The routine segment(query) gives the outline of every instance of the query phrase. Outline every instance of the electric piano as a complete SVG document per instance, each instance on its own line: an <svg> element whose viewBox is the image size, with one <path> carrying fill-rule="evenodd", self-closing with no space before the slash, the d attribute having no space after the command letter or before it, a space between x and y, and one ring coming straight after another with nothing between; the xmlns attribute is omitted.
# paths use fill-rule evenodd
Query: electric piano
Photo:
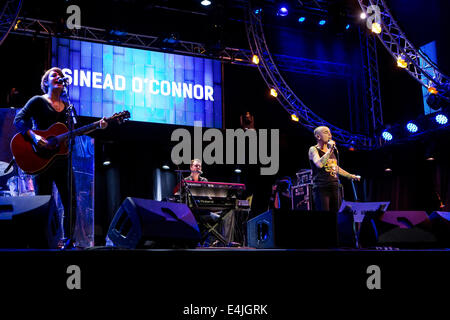
<svg viewBox="0 0 450 320"><path fill-rule="evenodd" d="M245 184L220 182L192 181L184 181L180 184L186 183L180 187L179 183L174 190L174 195L180 195L180 188L182 197L184 200L188 199L187 203L192 208L196 208L214 211L229 209L249 209L248 201L242 198L243 193L245 190ZM185 197L190 193L191 196ZM189 193L185 190L188 189Z"/></svg>

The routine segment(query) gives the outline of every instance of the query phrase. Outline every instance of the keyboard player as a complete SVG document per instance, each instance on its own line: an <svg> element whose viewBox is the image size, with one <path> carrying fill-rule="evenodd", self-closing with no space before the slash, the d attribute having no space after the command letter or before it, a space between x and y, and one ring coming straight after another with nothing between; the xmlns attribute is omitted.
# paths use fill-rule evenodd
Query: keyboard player
<svg viewBox="0 0 450 320"><path fill-rule="evenodd" d="M235 240L233 236L235 232L235 210L231 209L225 210L221 212L213 212L206 210L196 209L193 205L191 201L189 201L189 205L194 212L194 214L200 223L200 228L203 229L204 223L213 224L217 221L219 221L219 232L228 243L229 246L238 244L232 240ZM187 181L204 182L208 182L207 178L202 176L202 162L198 159L192 159L190 167L191 174L184 179ZM214 239L216 238L210 235L205 239L204 246L215 246L220 245L220 241ZM226 245L222 243L221 245Z"/></svg>
<svg viewBox="0 0 450 320"><path fill-rule="evenodd" d="M206 178L201 176L202 172L202 164L201 160L197 159L192 159L191 162L190 168L191 172L190 176L186 177L185 180L190 181L208 181Z"/></svg>

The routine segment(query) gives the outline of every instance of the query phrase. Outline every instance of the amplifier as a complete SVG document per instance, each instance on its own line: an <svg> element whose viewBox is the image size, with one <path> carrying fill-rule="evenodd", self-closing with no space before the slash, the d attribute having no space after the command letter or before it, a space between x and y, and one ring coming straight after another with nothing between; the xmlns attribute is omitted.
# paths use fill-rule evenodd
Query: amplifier
<svg viewBox="0 0 450 320"><path fill-rule="evenodd" d="M302 185L293 186L291 190L292 200L292 210L301 210L305 211L309 210L313 210L313 201L312 184L300 184Z"/></svg>

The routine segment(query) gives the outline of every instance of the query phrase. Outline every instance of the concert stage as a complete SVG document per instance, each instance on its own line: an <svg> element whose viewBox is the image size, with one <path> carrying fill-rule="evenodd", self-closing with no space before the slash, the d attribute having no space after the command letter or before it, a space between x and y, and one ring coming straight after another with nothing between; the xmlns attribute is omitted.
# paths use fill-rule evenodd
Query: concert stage
<svg viewBox="0 0 450 320"><path fill-rule="evenodd" d="M280 319L319 318L328 310L335 319L343 307L355 308L353 314L361 318L378 310L380 305L394 305L400 297L433 300L450 287L450 121L450 48L448 40L450 0L347 0L183 0L46 0L34 1L12 0L0 2L0 235L0 291L21 298L25 295L47 299L40 307L77 300L61 317L86 304L106 300L104 312L128 311L127 318L154 318L156 312L163 319ZM434 307L433 303L408 303L397 310ZM365 313L355 312L362 304ZM1 297L0 310L6 305Z"/></svg>
<svg viewBox="0 0 450 320"><path fill-rule="evenodd" d="M217 307L218 319L239 319L238 315L227 315L229 306L266 306L267 315L261 319L282 319L284 315L293 317L321 307L320 314L333 314L342 312L342 308L350 310L349 304L370 308L371 313L385 312L395 304L394 313L429 309L447 290L450 283L448 272L450 265L450 253L449 249L437 250L361 250L351 249L315 250L252 249L246 248L174 250L121 250L103 247L77 251L33 250L0 250L2 291L12 297L23 295L57 303L65 301L68 306L82 298L94 301L109 302L103 306L106 315L124 311L134 315L146 310L153 315L158 314L167 319L198 319L198 316L187 317L183 313L186 307ZM400 311L400 304L407 302L407 310Z"/></svg>

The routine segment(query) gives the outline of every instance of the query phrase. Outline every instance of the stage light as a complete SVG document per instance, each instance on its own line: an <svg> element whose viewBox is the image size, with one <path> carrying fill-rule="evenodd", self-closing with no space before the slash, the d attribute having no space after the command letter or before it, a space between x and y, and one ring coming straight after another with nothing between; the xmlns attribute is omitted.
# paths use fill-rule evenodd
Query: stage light
<svg viewBox="0 0 450 320"><path fill-rule="evenodd" d="M382 135L383 139L387 141L391 141L393 139L393 135L389 132L385 130L386 131L383 131Z"/></svg>
<svg viewBox="0 0 450 320"><path fill-rule="evenodd" d="M111 161L107 160L106 159L103 163L103 166L109 166L111 163Z"/></svg>
<svg viewBox="0 0 450 320"><path fill-rule="evenodd" d="M18 19L14 27L14 30L17 30L19 27L19 23L20 25L21 21L22 20Z"/></svg>
<svg viewBox="0 0 450 320"><path fill-rule="evenodd" d="M372 26L371 31L377 34L380 34L382 29L381 30L381 26L380 24L375 22L376 23L372 23Z"/></svg>
<svg viewBox="0 0 450 320"><path fill-rule="evenodd" d="M203 6L207 6L211 5L211 1L207 0L202 0L201 3Z"/></svg>
<svg viewBox="0 0 450 320"><path fill-rule="evenodd" d="M364 12L363 11L360 15L361 20L362 19L366 19L367 17L366 13Z"/></svg>
<svg viewBox="0 0 450 320"><path fill-rule="evenodd" d="M259 64L260 61L258 55L253 55L252 60L253 63L255 64Z"/></svg>
<svg viewBox="0 0 450 320"><path fill-rule="evenodd" d="M435 87L431 86L429 86L428 89L427 89L430 94L437 94L438 92L438 91Z"/></svg>
<svg viewBox="0 0 450 320"><path fill-rule="evenodd" d="M320 20L319 22L319 26L320 25L322 26L326 24L326 20Z"/></svg>
<svg viewBox="0 0 450 320"><path fill-rule="evenodd" d="M278 93L277 93L276 89L272 88L270 90L270 95L274 96L272 97L277 97Z"/></svg>
<svg viewBox="0 0 450 320"><path fill-rule="evenodd" d="M436 159L434 157L430 156L431 157L427 157L426 160L427 161L433 161Z"/></svg>
<svg viewBox="0 0 450 320"><path fill-rule="evenodd" d="M291 117L292 120L296 122L299 122L299 119L297 115L296 114L292 114Z"/></svg>
<svg viewBox="0 0 450 320"><path fill-rule="evenodd" d="M397 57L397 66L401 68L405 68L409 65L408 64L405 59L403 55Z"/></svg>
<svg viewBox="0 0 450 320"><path fill-rule="evenodd" d="M164 165L163 164L162 169L167 170L171 169L170 168L168 165Z"/></svg>
<svg viewBox="0 0 450 320"><path fill-rule="evenodd" d="M278 9L277 14L279 16L280 16L284 17L288 15L288 10L286 6L282 6Z"/></svg>
<svg viewBox="0 0 450 320"><path fill-rule="evenodd" d="M307 19L304 17L300 17L298 20L298 22L302 23Z"/></svg>
<svg viewBox="0 0 450 320"><path fill-rule="evenodd" d="M350 24L347 24L345 28L347 31L350 27Z"/></svg>
<svg viewBox="0 0 450 320"><path fill-rule="evenodd" d="M238 168L234 170L235 173L240 174L242 171Z"/></svg>
<svg viewBox="0 0 450 320"><path fill-rule="evenodd" d="M387 169L386 167L384 171L387 172L392 172L392 169L388 167Z"/></svg>
<svg viewBox="0 0 450 320"><path fill-rule="evenodd" d="M435 119L438 124L443 125L447 124L448 122L448 118L443 114L439 114L437 115L436 115Z"/></svg>
<svg viewBox="0 0 450 320"><path fill-rule="evenodd" d="M255 14L260 14L262 11L262 9L260 8L256 9L254 11Z"/></svg>
<svg viewBox="0 0 450 320"><path fill-rule="evenodd" d="M416 133L418 130L418 126L412 122L408 122L406 127L408 131L412 133Z"/></svg>

